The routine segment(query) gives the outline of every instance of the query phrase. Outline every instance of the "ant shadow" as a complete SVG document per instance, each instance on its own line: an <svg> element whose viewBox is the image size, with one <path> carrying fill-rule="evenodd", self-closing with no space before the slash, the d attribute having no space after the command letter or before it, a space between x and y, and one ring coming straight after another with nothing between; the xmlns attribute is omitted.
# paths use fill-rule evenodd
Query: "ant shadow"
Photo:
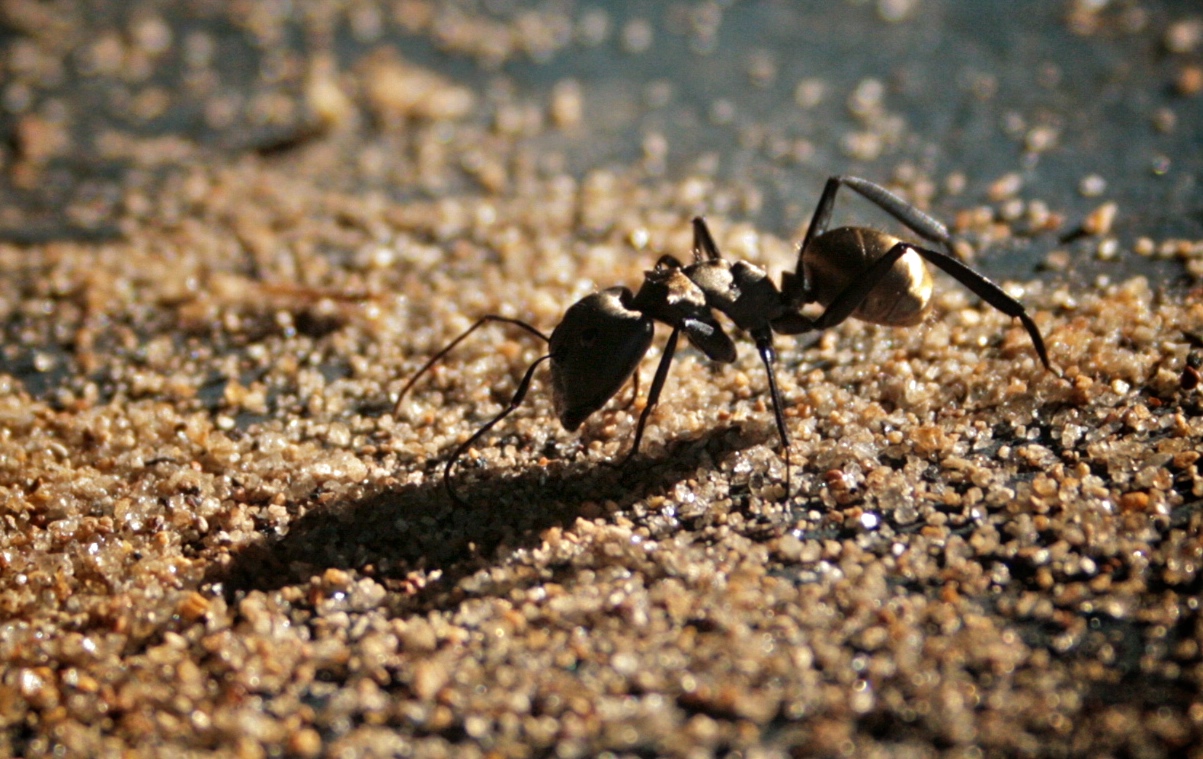
<svg viewBox="0 0 1203 759"><path fill-rule="evenodd" d="M621 511L646 497L671 491L680 482L694 476L698 467L771 439L771 429L740 425L714 427L697 437L669 442L651 455L642 454L622 468L594 460L541 468L531 465L512 476L486 472L478 478L459 470L455 488L466 504L454 504L444 490L441 460L435 461L424 484L404 485L363 498L333 501L316 507L290 523L287 534L242 548L231 561L210 571L203 581L221 589L228 601L253 590L269 592L292 585L303 586L332 568L351 570L379 581L391 590L403 590L403 601L391 603L393 613L407 614L454 606L465 596L459 581L502 562L517 550L539 548L547 528L571 526L578 517L604 518L608 510L598 504L613 501Z"/></svg>

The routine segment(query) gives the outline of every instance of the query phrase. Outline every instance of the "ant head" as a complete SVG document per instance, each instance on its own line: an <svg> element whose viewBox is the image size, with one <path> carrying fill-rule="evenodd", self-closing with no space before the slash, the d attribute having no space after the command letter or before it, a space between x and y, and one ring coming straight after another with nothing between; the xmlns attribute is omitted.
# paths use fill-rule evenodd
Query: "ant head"
<svg viewBox="0 0 1203 759"><path fill-rule="evenodd" d="M624 287L615 287L587 296L569 308L549 339L554 408L565 430L574 431L589 416L615 395L634 371L650 345L654 329L653 319L631 308L632 292Z"/></svg>

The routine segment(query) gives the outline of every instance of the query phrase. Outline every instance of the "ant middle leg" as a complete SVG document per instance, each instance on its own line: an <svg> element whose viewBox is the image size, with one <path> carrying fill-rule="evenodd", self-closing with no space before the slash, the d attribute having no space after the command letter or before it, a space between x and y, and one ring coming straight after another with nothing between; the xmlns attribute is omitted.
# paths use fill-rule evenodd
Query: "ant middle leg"
<svg viewBox="0 0 1203 759"><path fill-rule="evenodd" d="M784 418L782 397L777 384L774 367L776 355L772 345L772 332L770 328L754 331L753 337L766 372L775 422L780 440L785 466L785 498L789 500L791 488L790 442Z"/></svg>

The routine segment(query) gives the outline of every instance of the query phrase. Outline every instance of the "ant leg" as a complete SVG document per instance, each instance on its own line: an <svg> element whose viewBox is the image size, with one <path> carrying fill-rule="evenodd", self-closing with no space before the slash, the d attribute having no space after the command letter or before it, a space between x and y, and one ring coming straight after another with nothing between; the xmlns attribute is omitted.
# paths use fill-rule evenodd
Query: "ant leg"
<svg viewBox="0 0 1203 759"><path fill-rule="evenodd" d="M905 253L911 250L919 250L914 246L905 242L898 242L884 255L875 261L858 276L857 280L846 287L813 322L813 329L823 330L840 324L851 316Z"/></svg>
<svg viewBox="0 0 1203 759"><path fill-rule="evenodd" d="M454 503L459 506L466 506L466 502L458 496L451 483L451 475L455 464L462 455L476 442L493 427L516 409L523 401L529 389L535 371L542 362L551 358L550 354L541 357L529 366L508 406L501 412L482 427L461 445L457 447L448 460L444 469L444 484L446 491Z"/></svg>
<svg viewBox="0 0 1203 759"><path fill-rule="evenodd" d="M803 265L805 255L813 239L827 231L837 194L841 185L853 177L833 176L828 178L804 236L797 249L797 261L794 272L783 272L782 277L782 284L781 288L786 304L805 304L813 300L811 294L812 287L806 276L806 269Z"/></svg>
<svg viewBox="0 0 1203 759"><path fill-rule="evenodd" d="M640 446L646 424L652 410L658 402L659 397L667 377L668 371L676 349L680 332L680 327L673 329L665 346L664 353L655 373L645 406L638 421L632 448L618 466L625 466L628 461L636 455Z"/></svg>
<svg viewBox="0 0 1203 759"><path fill-rule="evenodd" d="M633 404L637 398L640 384L638 367L637 366L632 375L632 394L630 400L623 404L622 409L629 409Z"/></svg>
<svg viewBox="0 0 1203 759"><path fill-rule="evenodd" d="M722 259L714 239L703 217L695 217L692 222L694 235L693 246L694 263L700 262L704 259L714 261Z"/></svg>
<svg viewBox="0 0 1203 759"><path fill-rule="evenodd" d="M540 331L529 324L520 320L496 315L486 315L477 320L474 324L428 360L409 380L400 391L393 412L394 418L399 414L402 401L408 392L423 374L471 334L486 323L499 322L513 325L521 328L541 339L545 342L549 342L549 338Z"/></svg>
<svg viewBox="0 0 1203 759"><path fill-rule="evenodd" d="M996 309L1013 318L1019 318L1029 335L1046 371L1052 369L1042 337L1021 303L1012 298L995 283L961 262L952 247L950 234L944 225L880 186L866 180L853 177L842 177L841 181L877 205L924 238L942 245L946 252L935 251L914 246L914 250L935 266L939 267Z"/></svg>
<svg viewBox="0 0 1203 759"><path fill-rule="evenodd" d="M773 366L776 357L772 344L772 332L768 328L753 334L759 354L766 369L770 393L776 425L782 447L785 464L785 498L789 500L791 487L790 443L782 409L783 403L778 387Z"/></svg>
<svg viewBox="0 0 1203 759"><path fill-rule="evenodd" d="M841 183L846 178L838 176L833 176L828 179L799 248L799 270L801 270L802 253L807 250L813 238L819 236L827 230L834 205L836 195Z"/></svg>
<svg viewBox="0 0 1203 759"><path fill-rule="evenodd" d="M937 251L911 246L921 256L953 277L980 298L1007 316L1019 319L1028 333L1035 349L1046 370L1053 371L1043 339L1037 327L1020 302L1011 297L997 284L950 255Z"/></svg>
<svg viewBox="0 0 1203 759"><path fill-rule="evenodd" d="M841 176L833 178L839 183L852 189L925 239L942 244L952 255L951 236L946 226L887 189L869 180L850 176Z"/></svg>

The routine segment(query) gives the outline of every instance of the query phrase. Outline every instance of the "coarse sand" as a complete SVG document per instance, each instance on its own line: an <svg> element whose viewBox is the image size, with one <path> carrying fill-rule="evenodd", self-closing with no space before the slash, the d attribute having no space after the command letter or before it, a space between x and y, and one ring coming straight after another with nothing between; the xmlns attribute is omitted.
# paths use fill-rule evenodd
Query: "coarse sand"
<svg viewBox="0 0 1203 759"><path fill-rule="evenodd" d="M256 150L218 151L171 139L105 137L106 150L136 163L106 217L113 233L0 243L0 754L34 756L713 756L1177 756L1202 742L1203 390L1202 239L1115 240L1106 196L1077 233L1111 246L1099 254L1180 258L1186 284L1170 288L1142 277L1082 284L1049 272L1006 285L1040 326L1057 372L1043 370L1023 329L940 274L930 316L908 330L848 322L821 335L775 340L792 464L790 495L761 363L745 334L736 364L719 367L691 348L680 350L638 456L621 468L667 330L660 328L633 401L630 384L575 434L559 429L542 369L525 403L465 454L454 475L460 506L444 493L445 455L504 407L542 344L521 330L492 324L471 335L392 408L405 378L482 314L500 313L550 332L570 303L604 286L637 286L660 255L689 256L691 215L704 211L726 257L791 269L797 238L741 220L756 202L755 183L653 170L654 142L636 164L573 173L546 146L589 127L587 94L569 81L542 104L455 84L440 73L383 51L342 72L315 63L297 96L304 129ZM983 259L998 240L1071 225L1030 189L1004 182L979 199L944 199L968 256ZM27 121L9 170L34 181L55 162L35 152L47 124ZM912 172L889 186L917 202L965 180ZM1061 248L1049 255L1050 269L1073 268ZM537 13L516 27L538 40ZM128 44L154 47L156 26ZM639 47L639 28L624 28L624 45ZM495 117L473 120L486 100Z"/></svg>

